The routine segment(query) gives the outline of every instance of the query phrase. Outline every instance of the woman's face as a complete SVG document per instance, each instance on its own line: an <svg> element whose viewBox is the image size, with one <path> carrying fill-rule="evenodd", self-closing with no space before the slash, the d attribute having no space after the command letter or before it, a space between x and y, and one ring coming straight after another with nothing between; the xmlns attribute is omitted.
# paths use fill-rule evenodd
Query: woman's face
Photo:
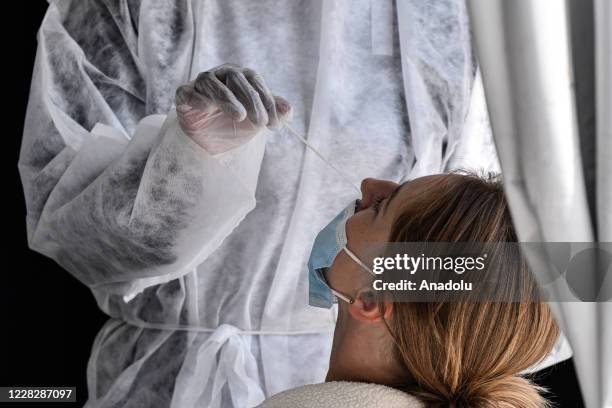
<svg viewBox="0 0 612 408"><path fill-rule="evenodd" d="M346 380L385 383L393 381L394 376L404 375L390 357L388 350L391 344L391 339L375 301L364 301L365 297L358 294L371 279L371 275L363 269L342 250L336 257L326 277L330 287L341 293L348 295L356 301L352 305L340 300L338 307L338 317L335 330L327 380ZM347 247L359 258L367 264L368 246L388 241L394 219L404 203L425 192L427 188L440 179L441 175L435 175L416 179L402 185L389 181L366 179L361 183L362 197L354 215L347 221ZM385 319L392 308L385 308Z"/></svg>
<svg viewBox="0 0 612 408"><path fill-rule="evenodd" d="M419 178L400 185L391 181L372 179L364 179L361 185L362 197L354 215L347 222L347 247L358 257L363 260L368 252L368 246L377 243L387 242L390 234L393 221L402 204L421 193L428 187L440 179L443 175L434 175ZM337 256L326 277L331 287L342 293L352 294L358 283L366 272L361 269L347 254L342 251Z"/></svg>

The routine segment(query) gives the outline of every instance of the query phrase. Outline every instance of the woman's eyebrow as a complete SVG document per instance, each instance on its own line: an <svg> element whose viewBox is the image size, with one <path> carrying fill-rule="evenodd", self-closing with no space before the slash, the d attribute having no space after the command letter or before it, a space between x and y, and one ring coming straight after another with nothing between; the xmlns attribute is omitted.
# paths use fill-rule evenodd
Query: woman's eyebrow
<svg viewBox="0 0 612 408"><path fill-rule="evenodd" d="M385 204L382 212L384 214L391 203L391 202L397 195L402 187L403 187L410 182L408 180L397 187L389 196Z"/></svg>

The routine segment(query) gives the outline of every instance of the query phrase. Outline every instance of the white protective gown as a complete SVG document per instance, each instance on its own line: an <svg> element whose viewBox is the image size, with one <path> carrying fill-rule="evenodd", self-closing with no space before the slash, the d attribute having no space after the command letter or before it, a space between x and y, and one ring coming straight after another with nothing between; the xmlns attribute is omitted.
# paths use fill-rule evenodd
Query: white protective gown
<svg viewBox="0 0 612 408"><path fill-rule="evenodd" d="M317 231L357 193L286 130L262 133L247 144L218 157L211 156L185 136L176 123L173 102L175 90L202 71L229 61L259 71L273 92L288 99L294 108L293 126L357 183L366 177L400 180L462 167L497 169L482 91L472 91L478 79L463 0L405 0L395 8L393 1L343 0L240 1L234 0L52 0L38 35L39 42L19 164L27 203L27 222L30 247L52 258L91 289L101 309L111 317L96 338L88 368L88 406L113 407L244 407L258 404L267 396L298 385L321 381L326 372L334 320L334 311L308 307L306 259Z"/></svg>

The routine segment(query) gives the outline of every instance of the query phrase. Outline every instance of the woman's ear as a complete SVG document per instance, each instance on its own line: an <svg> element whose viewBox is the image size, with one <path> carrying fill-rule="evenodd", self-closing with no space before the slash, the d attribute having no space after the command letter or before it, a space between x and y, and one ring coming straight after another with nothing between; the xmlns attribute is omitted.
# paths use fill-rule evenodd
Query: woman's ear
<svg viewBox="0 0 612 408"><path fill-rule="evenodd" d="M383 320L383 319L388 320L392 314L393 308L393 302L387 301L381 302L375 295L371 289L360 289L356 294L354 302L348 306L348 310L351 316L357 320L366 323L377 323Z"/></svg>

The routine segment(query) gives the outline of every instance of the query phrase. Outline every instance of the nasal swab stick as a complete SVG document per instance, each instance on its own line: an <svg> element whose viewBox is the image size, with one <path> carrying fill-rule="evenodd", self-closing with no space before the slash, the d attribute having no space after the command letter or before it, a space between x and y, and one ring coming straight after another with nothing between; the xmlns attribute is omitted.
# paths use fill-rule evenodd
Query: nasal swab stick
<svg viewBox="0 0 612 408"><path fill-rule="evenodd" d="M335 166L324 156L314 147L310 145L308 141L299 133L295 130L287 123L283 125L293 134L300 139L301 142L303 143L324 162L338 174L341 178L347 182L361 195L361 189L355 184L353 182L345 173L340 170Z"/></svg>

